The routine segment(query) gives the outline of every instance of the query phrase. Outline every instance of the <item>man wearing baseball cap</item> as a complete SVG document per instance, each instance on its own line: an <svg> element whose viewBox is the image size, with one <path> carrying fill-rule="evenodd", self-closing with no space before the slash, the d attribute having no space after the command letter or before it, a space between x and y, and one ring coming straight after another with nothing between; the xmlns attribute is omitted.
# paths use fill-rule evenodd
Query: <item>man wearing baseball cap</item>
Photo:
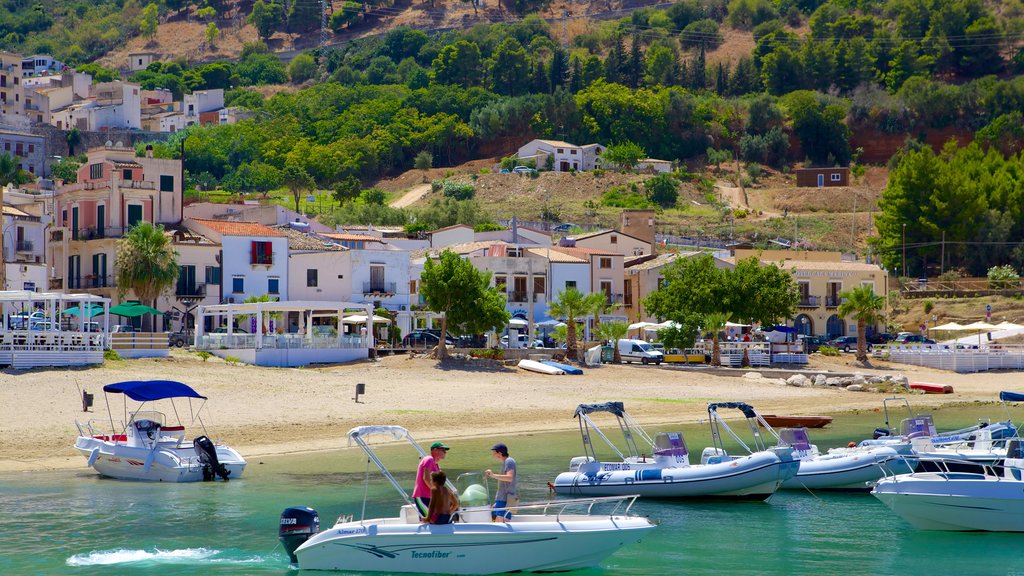
<svg viewBox="0 0 1024 576"><path fill-rule="evenodd" d="M431 491L434 487L431 474L440 470L438 462L444 459L450 447L439 441L433 443L430 447L430 454L422 458L417 469L416 480L413 492L413 499L421 519L427 516L430 501Z"/></svg>
<svg viewBox="0 0 1024 576"><path fill-rule="evenodd" d="M490 449L495 458L502 462L502 470L500 474L496 474L490 469L485 470L485 476L498 480L498 485L492 518L494 520L509 521L512 516L510 509L515 507L518 503L516 476L516 462L509 454L507 446L503 443L497 443Z"/></svg>

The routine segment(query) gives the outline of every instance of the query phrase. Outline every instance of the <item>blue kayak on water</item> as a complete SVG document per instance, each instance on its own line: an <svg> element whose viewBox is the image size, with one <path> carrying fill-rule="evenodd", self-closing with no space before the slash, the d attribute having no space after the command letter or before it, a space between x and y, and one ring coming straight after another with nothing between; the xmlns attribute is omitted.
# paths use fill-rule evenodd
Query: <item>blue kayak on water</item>
<svg viewBox="0 0 1024 576"><path fill-rule="evenodd" d="M557 368L563 370L565 374L572 375L583 375L583 370L577 367L548 360L545 360L540 363Z"/></svg>

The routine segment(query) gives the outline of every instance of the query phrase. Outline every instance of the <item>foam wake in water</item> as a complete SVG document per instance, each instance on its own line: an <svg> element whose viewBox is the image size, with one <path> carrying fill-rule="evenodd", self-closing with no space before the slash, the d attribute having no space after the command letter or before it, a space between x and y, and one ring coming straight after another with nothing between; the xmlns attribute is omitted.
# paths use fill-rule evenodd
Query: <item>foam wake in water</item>
<svg viewBox="0 0 1024 576"><path fill-rule="evenodd" d="M234 558L224 557L222 551L204 548L189 548L174 550L138 550L122 549L98 551L75 555L67 559L66 564L70 566L96 566L126 564L148 565L169 564L250 564L266 562L263 557L238 557Z"/></svg>

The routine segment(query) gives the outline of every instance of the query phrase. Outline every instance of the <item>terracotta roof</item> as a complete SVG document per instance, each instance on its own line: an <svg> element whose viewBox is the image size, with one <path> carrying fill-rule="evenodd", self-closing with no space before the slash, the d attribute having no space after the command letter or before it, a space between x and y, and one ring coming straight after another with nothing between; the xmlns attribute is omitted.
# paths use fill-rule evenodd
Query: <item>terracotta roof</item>
<svg viewBox="0 0 1024 576"><path fill-rule="evenodd" d="M537 233L551 237L552 235L551 231L546 231L531 227L519 225L517 225L518 230L525 230Z"/></svg>
<svg viewBox="0 0 1024 576"><path fill-rule="evenodd" d="M6 205L2 205L2 213L14 216L26 217L31 215L19 209L12 206Z"/></svg>
<svg viewBox="0 0 1024 576"><path fill-rule="evenodd" d="M584 264L589 263L589 258L554 250L553 248L530 248L526 250L532 254L548 259L550 262L559 263L579 263Z"/></svg>
<svg viewBox="0 0 1024 576"><path fill-rule="evenodd" d="M115 168L135 168L142 169L143 167L139 162L133 161L112 160L112 164L113 164Z"/></svg>
<svg viewBox="0 0 1024 576"><path fill-rule="evenodd" d="M576 240L576 241L589 239L603 235L613 233L633 239L643 243L651 244L646 240L642 239L627 233L625 233L615 229L607 229L574 236L572 238Z"/></svg>
<svg viewBox="0 0 1024 576"><path fill-rule="evenodd" d="M191 220L226 236L245 236L268 237L286 237L284 233L259 223L249 222L239 222L235 221L200 219L196 218Z"/></svg>
<svg viewBox="0 0 1024 576"><path fill-rule="evenodd" d="M336 240L349 241L361 241L370 242L387 243L382 238L369 235L346 233L323 233L319 235Z"/></svg>
<svg viewBox="0 0 1024 576"><path fill-rule="evenodd" d="M488 240L484 241L480 241L457 244L433 249L431 253L434 254L439 254L444 250L450 250L458 254L468 254L487 249L497 244L507 244L506 242L499 240Z"/></svg>
<svg viewBox="0 0 1024 576"><path fill-rule="evenodd" d="M428 234L433 234L439 232L461 228L467 228L473 231L473 227L463 224L457 224L438 229L428 232Z"/></svg>
<svg viewBox="0 0 1024 576"><path fill-rule="evenodd" d="M599 250L582 247L563 247L560 246L552 248L555 250L560 251L580 257L589 259L589 256L593 255L606 256L616 256L623 257L623 254L609 251Z"/></svg>
<svg viewBox="0 0 1024 576"><path fill-rule="evenodd" d="M782 269L793 270L820 271L852 271L875 272L884 272L878 265L861 262L812 261L808 260L779 260L765 259L760 261L767 264L778 264ZM735 257L722 258L725 261L734 264L737 262Z"/></svg>

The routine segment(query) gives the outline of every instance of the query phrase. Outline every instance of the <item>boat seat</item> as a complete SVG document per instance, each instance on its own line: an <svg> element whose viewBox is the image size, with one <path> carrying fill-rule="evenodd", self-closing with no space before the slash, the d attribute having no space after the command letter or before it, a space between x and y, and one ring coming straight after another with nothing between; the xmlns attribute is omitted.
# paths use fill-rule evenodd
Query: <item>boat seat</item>
<svg viewBox="0 0 1024 576"><path fill-rule="evenodd" d="M404 523L409 524L420 524L420 517L415 505L408 504L401 507L401 517Z"/></svg>

